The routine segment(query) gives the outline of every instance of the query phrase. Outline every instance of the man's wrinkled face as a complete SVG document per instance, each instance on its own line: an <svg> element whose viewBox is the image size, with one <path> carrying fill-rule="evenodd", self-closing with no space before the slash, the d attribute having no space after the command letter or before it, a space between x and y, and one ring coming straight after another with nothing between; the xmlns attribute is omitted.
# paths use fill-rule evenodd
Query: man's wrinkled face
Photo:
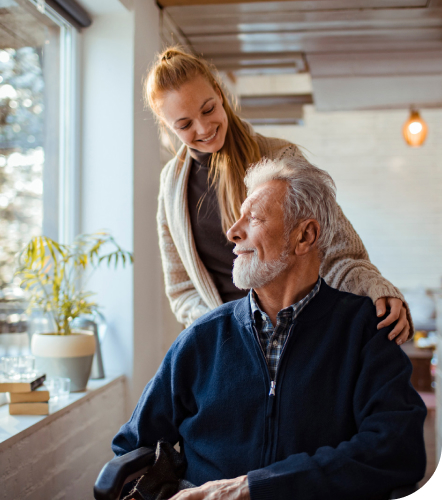
<svg viewBox="0 0 442 500"><path fill-rule="evenodd" d="M274 280L288 267L288 240L285 233L284 216L284 201L288 185L283 181L273 180L258 186L244 202L241 209L241 217L230 229L227 234L229 240L236 244L233 251L238 256L235 260L233 271L233 282L239 288L246 289L251 288L258 289Z"/></svg>

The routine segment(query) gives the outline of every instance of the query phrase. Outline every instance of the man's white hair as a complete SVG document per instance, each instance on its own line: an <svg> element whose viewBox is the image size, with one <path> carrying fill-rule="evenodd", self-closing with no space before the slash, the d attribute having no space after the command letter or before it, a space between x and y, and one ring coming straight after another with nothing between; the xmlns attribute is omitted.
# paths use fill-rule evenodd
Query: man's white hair
<svg viewBox="0 0 442 500"><path fill-rule="evenodd" d="M325 171L311 164L297 148L296 155L275 160L264 159L250 167L247 171L245 179L248 196L259 186L271 180L282 180L288 183L287 193L284 203L285 230L287 235L302 221L311 218L317 220L320 226L320 232L317 242L317 246L321 257L330 245L335 231L338 207L336 201L336 186L330 175Z"/></svg>

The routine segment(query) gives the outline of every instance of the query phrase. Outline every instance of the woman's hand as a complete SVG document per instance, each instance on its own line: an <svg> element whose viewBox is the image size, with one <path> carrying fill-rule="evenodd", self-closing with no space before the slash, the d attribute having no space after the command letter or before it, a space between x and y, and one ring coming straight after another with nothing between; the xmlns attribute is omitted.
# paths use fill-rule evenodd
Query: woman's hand
<svg viewBox="0 0 442 500"><path fill-rule="evenodd" d="M396 343L399 345L405 342L408 338L410 330L410 325L407 318L406 309L401 299L389 297L381 297L376 302L376 312L378 317L384 316L389 307L390 313L383 321L378 324L378 330L382 328L390 325L397 320L397 324L388 336L389 340L396 339Z"/></svg>

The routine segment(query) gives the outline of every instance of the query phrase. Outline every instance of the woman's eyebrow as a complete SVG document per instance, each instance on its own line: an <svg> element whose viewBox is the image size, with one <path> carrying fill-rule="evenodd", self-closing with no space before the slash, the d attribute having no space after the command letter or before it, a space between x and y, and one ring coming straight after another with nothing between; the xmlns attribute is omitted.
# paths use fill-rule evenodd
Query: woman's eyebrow
<svg viewBox="0 0 442 500"><path fill-rule="evenodd" d="M211 97L207 99L203 102L203 103L200 108L201 111L207 103L208 102L213 99L215 98ZM174 125L179 122L185 120L190 119L187 117L182 117L184 118L177 119L174 123Z"/></svg>

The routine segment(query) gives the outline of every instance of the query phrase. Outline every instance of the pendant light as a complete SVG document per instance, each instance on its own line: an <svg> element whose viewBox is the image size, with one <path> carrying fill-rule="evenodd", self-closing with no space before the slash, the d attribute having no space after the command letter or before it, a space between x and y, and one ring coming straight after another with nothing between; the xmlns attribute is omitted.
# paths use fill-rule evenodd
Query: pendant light
<svg viewBox="0 0 442 500"><path fill-rule="evenodd" d="M426 122L421 118L419 113L416 109L411 109L409 119L405 123L403 127L403 134L404 138L408 145L415 147L419 147L423 144L425 140L427 135L428 129Z"/></svg>

